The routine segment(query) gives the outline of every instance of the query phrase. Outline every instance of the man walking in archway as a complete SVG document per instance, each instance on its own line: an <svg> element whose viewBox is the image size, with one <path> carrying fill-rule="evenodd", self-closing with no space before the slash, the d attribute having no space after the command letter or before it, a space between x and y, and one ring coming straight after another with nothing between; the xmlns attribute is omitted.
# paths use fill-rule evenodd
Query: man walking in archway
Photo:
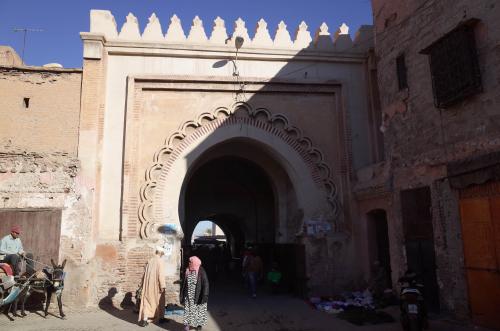
<svg viewBox="0 0 500 331"><path fill-rule="evenodd" d="M258 282L263 276L263 265L262 260L255 249L251 249L250 254L245 260L244 263L243 268L246 275L251 294L253 298L256 298L257 286Z"/></svg>

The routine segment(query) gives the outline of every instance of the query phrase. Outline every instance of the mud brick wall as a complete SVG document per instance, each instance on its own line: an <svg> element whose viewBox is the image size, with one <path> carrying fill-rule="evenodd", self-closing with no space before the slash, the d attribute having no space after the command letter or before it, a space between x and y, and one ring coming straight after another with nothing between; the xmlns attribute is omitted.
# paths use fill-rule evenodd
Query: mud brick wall
<svg viewBox="0 0 500 331"><path fill-rule="evenodd" d="M388 1L372 0L375 28L375 48L382 112L382 130L384 134L385 159L391 171L392 198L394 205L393 227L403 230L401 211L398 206L398 197L401 190L424 186L431 186L433 221L438 283L440 290L441 308L459 317L466 317L468 313L467 288L463 266L463 250L457 192L450 187L446 179L447 175L446 165L451 162L500 150L500 19L500 4L494 0L477 1L467 0L438 0L420 1L394 0ZM482 79L483 91L467 98L459 103L446 109L437 109L434 104L429 57L419 52L455 28L458 24L472 18L481 20L474 28L478 58ZM408 88L399 90L395 58L404 53L407 71ZM404 249L404 239L398 237L396 245ZM403 272L404 264L396 274Z"/></svg>
<svg viewBox="0 0 500 331"><path fill-rule="evenodd" d="M427 1L423 4L399 1L388 1L390 5L377 7L381 1L373 1L376 26L376 53L378 60L378 75L384 121L386 159L390 158L399 166L408 166L418 164L440 164L476 154L483 154L500 146L500 19L500 4L496 0L478 1L463 0ZM471 97L456 105L441 111L434 106L430 68L428 56L419 52L454 28L461 22L471 18L477 18L481 20L475 27L476 44L484 91ZM396 70L396 56L405 53L408 82L408 88L399 92Z"/></svg>
<svg viewBox="0 0 500 331"><path fill-rule="evenodd" d="M70 155L76 155L77 150L80 109L81 69L48 69L37 67L16 67L0 66L0 118L0 151L8 148L14 151L47 153L51 152L66 153Z"/></svg>

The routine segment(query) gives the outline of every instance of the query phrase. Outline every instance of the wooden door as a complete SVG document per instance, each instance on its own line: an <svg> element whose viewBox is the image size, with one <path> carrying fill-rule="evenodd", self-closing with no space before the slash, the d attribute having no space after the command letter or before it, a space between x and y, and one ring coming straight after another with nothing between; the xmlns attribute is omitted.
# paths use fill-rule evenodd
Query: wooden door
<svg viewBox="0 0 500 331"><path fill-rule="evenodd" d="M468 284L469 301L473 320L477 325L500 329L500 182L495 182L465 189L460 192L460 206L465 265Z"/></svg>
<svg viewBox="0 0 500 331"><path fill-rule="evenodd" d="M13 225L18 225L23 229L20 237L25 251L33 254L35 260L50 265L50 259L58 260L61 228L61 210L57 209L53 210L21 210L23 211L14 210L0 211L0 239L11 232L10 230ZM35 265L36 270L41 269L41 265Z"/></svg>

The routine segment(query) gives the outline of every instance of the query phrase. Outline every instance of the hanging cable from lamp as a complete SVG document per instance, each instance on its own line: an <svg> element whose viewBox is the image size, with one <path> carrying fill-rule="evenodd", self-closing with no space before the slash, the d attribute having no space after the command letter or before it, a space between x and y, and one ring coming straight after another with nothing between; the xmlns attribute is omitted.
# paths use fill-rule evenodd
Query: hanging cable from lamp
<svg viewBox="0 0 500 331"><path fill-rule="evenodd" d="M231 61L233 64L233 76L237 78L236 79L237 87L234 92L235 94L235 101L247 101L247 99L245 93L245 88L246 84L245 82L240 80L240 75L238 65L238 58L239 50L242 46L244 42L244 38L238 35L235 39L235 49L236 47L235 59ZM243 100L238 100L238 96L241 94L243 96Z"/></svg>

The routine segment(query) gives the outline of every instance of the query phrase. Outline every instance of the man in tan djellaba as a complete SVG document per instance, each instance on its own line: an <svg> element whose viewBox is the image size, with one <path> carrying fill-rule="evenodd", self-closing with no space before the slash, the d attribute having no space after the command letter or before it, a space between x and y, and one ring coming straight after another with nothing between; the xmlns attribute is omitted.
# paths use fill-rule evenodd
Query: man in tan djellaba
<svg viewBox="0 0 500 331"><path fill-rule="evenodd" d="M139 325L143 327L147 326L152 321L156 323L163 319L165 308L165 290L166 286L165 277L165 269L164 262L162 258L164 254L164 248L158 245L156 248L155 256L150 259L147 264L145 270L142 283L141 299L139 313Z"/></svg>

